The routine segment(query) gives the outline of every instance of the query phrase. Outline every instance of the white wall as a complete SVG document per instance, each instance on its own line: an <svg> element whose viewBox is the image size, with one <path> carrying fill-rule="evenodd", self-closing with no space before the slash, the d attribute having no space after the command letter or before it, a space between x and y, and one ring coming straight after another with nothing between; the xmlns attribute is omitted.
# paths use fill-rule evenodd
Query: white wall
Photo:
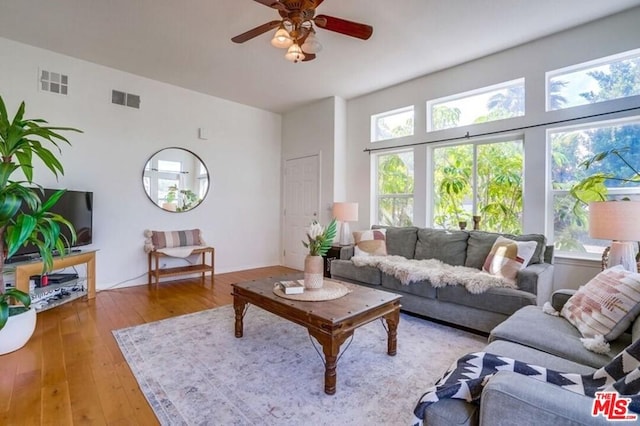
<svg viewBox="0 0 640 426"><path fill-rule="evenodd" d="M276 114L209 96L0 38L0 92L12 116L22 99L27 103L27 116L47 119L52 125L71 126L84 130L84 134L68 134L73 147L64 146L61 158L66 174L58 182L41 166L36 169L34 181L46 187L60 187L94 192L94 243L91 248L97 249L97 288L102 289L146 273L146 256L143 251L143 229L173 230L201 228L208 243L216 247L216 273L279 264L280 240L279 212L280 206L281 116ZM142 170L149 157L158 150L172 146L183 147L196 153L207 166L212 179L208 196L197 209L185 213L168 213L154 206L145 194L142 184ZM69 75L69 96L64 96L38 91L38 67ZM141 110L111 104L111 89L142 95ZM209 131L209 140L199 140L197 130L201 127ZM145 276L131 281L126 285L146 282Z"/></svg>
<svg viewBox="0 0 640 426"><path fill-rule="evenodd" d="M334 198L334 187L336 167L341 160L335 161L336 152L344 151L344 125L336 124L345 118L336 118L336 110L344 111L344 100L339 98L331 97L298 108L283 115L282 128L282 155L283 161L313 155L319 155L320 165L320 178L319 223L326 224L331 218L331 209ZM344 193L344 189L340 190Z"/></svg>
<svg viewBox="0 0 640 426"><path fill-rule="evenodd" d="M640 7L630 11L442 71L348 101L347 106L347 166L346 171L347 199L360 202L360 219L357 228L368 228L371 223L371 156L363 151L368 148L395 146L463 136L467 131L473 134L496 131L557 120L611 111L621 107L637 105L639 99L578 107L558 112L544 112L544 78L547 71L640 47ZM522 77L526 78L526 116L507 120L430 133L426 134L426 100L454 94ZM513 133L524 138L525 166L524 232L548 233L545 207L546 203L546 129L536 128ZM386 142L370 143L370 115L415 104L415 135ZM427 175L428 147L424 145L415 148L416 189L415 194L415 224L422 226L427 224L428 188L424 187ZM580 285L598 272L599 264L594 261L575 261L564 259L556 265L556 287ZM570 277L576 277L575 283L568 283ZM625 116L618 114L607 118Z"/></svg>

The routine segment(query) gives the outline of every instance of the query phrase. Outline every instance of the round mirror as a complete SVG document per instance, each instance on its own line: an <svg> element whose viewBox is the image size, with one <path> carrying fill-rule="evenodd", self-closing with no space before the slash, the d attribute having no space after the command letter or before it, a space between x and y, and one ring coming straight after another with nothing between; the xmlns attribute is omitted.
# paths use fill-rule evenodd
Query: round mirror
<svg viewBox="0 0 640 426"><path fill-rule="evenodd" d="M209 187L209 174L207 168L199 157L190 151L182 148L171 147L163 149L155 153L147 162L143 171L143 182L144 188L150 200L156 205L166 211L175 212L183 212L191 210L199 205L207 195Z"/></svg>

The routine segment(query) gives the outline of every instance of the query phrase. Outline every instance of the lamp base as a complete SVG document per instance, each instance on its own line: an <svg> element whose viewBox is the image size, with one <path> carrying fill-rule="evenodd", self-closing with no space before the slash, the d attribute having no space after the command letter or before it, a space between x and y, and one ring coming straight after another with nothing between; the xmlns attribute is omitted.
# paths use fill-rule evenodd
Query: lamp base
<svg viewBox="0 0 640 426"><path fill-rule="evenodd" d="M638 272L636 257L638 247L636 242L618 241L612 241L608 255L607 268L621 264L627 270L636 273Z"/></svg>
<svg viewBox="0 0 640 426"><path fill-rule="evenodd" d="M351 244L352 242L351 233L350 231L348 222L341 222L341 229L339 243L340 246L347 246Z"/></svg>

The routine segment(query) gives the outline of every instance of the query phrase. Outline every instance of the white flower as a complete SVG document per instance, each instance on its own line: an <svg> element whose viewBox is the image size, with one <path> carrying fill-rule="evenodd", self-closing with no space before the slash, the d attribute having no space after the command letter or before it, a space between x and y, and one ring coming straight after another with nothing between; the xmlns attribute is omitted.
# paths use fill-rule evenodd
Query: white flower
<svg viewBox="0 0 640 426"><path fill-rule="evenodd" d="M324 233L324 228L317 222L313 222L310 227L308 233L310 238L314 240Z"/></svg>

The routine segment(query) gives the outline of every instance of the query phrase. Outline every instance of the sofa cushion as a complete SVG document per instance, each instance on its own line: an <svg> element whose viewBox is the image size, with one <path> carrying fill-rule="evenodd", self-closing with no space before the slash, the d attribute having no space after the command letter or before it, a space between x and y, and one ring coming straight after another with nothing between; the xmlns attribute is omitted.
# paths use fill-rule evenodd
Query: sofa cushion
<svg viewBox="0 0 640 426"><path fill-rule="evenodd" d="M437 289L437 297L440 301L453 303L488 311L511 315L519 309L525 306L536 304L536 295L524 291L506 288L492 288L480 294L473 294L469 292L462 286L446 286Z"/></svg>
<svg viewBox="0 0 640 426"><path fill-rule="evenodd" d="M418 230L417 237L417 243L415 249L415 259L437 259L454 266L461 266L465 264L467 248L467 241L469 233L464 231L423 228Z"/></svg>
<svg viewBox="0 0 640 426"><path fill-rule="evenodd" d="M362 282L371 285L380 285L382 281L380 277L381 273L376 267L366 266L359 267L355 266L351 260L342 260L336 259L331 262L331 275L335 278L344 278L350 280Z"/></svg>
<svg viewBox="0 0 640 426"><path fill-rule="evenodd" d="M394 291L412 294L417 296L424 297L431 299L436 299L436 289L430 285L429 281L422 281L411 283L407 285L402 284L398 279L388 274L382 273L381 276L381 282L382 286L391 290Z"/></svg>
<svg viewBox="0 0 640 426"><path fill-rule="evenodd" d="M576 293L564 304L561 314L565 318L579 330L583 337L594 337L601 334L608 342L615 339L628 329L640 312L640 274L627 271L621 264L601 272L585 285L580 287Z"/></svg>
<svg viewBox="0 0 640 426"><path fill-rule="evenodd" d="M355 242L354 253L355 256L386 256L387 254L385 232L386 234L386 229L374 229L370 230L353 232Z"/></svg>
<svg viewBox="0 0 640 426"><path fill-rule="evenodd" d="M415 248L416 247L418 227L389 227L374 225L373 224L372 229L386 229L386 237L387 253L390 255L395 255L402 256L408 259L414 258Z"/></svg>
<svg viewBox="0 0 640 426"><path fill-rule="evenodd" d="M516 241L536 241L537 244L536 249L529 263L532 264L542 263L544 260L544 255L546 248L546 237L541 234L529 234L521 235L501 234L482 231L469 231L469 236L465 266L482 269L485 261L490 252L493 245L498 236L503 236Z"/></svg>
<svg viewBox="0 0 640 426"><path fill-rule="evenodd" d="M442 399L436 403L431 405L425 410L422 424L432 426L469 426L478 425L479 413L480 409L478 404L469 403L459 399Z"/></svg>
<svg viewBox="0 0 640 426"><path fill-rule="evenodd" d="M630 335L625 334L611 343L611 351L607 354L598 354L587 350L580 340L581 336L577 329L562 317L548 315L542 312L542 308L535 306L527 306L517 311L506 321L493 328L489 337L489 341L500 340L506 340L538 349L569 360L595 368L599 368L608 363L622 350L631 343Z"/></svg>
<svg viewBox="0 0 640 426"><path fill-rule="evenodd" d="M499 276L514 282L519 271L527 266L536 248L537 243L534 241L516 241L500 236L499 235L492 247L491 251L487 257L483 266L483 270L493 275Z"/></svg>
<svg viewBox="0 0 640 426"><path fill-rule="evenodd" d="M485 352L503 356L518 360L527 363L540 366L562 372L581 374L590 374L594 372L595 368L568 360L564 358L526 346L504 340L494 340L482 350Z"/></svg>

